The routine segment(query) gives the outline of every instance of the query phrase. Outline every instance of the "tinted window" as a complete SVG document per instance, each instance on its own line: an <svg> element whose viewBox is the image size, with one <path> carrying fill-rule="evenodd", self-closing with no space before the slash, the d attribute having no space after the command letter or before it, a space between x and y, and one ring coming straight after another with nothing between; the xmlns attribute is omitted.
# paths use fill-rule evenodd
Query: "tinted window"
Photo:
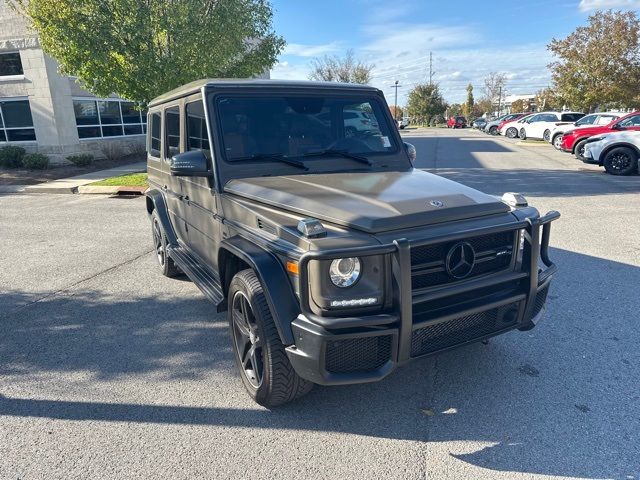
<svg viewBox="0 0 640 480"><path fill-rule="evenodd" d="M179 153L180 143L180 115L179 106L171 107L165 110L165 143L166 141L165 158L168 159Z"/></svg>
<svg viewBox="0 0 640 480"><path fill-rule="evenodd" d="M33 127L33 122L28 100L22 101L13 101L3 102L2 107L2 111L6 128Z"/></svg>
<svg viewBox="0 0 640 480"><path fill-rule="evenodd" d="M223 97L218 100L217 108L223 143L222 147L228 160L249 160L252 156L262 154L273 154L291 157L300 157L330 148L367 156L395 152L398 148L394 140L395 127L388 124L383 108L379 102L341 96L329 96L283 97L275 95L250 97ZM354 162L346 159L347 168L353 168ZM318 161L327 157L314 157Z"/></svg>
<svg viewBox="0 0 640 480"><path fill-rule="evenodd" d="M139 124L141 123L140 112L136 107L136 105L132 102L121 102L120 104L122 113L122 117L123 123L128 124L133 124L131 123Z"/></svg>
<svg viewBox="0 0 640 480"><path fill-rule="evenodd" d="M584 114L580 113L566 113L561 115L561 121L574 122L575 122L584 117Z"/></svg>
<svg viewBox="0 0 640 480"><path fill-rule="evenodd" d="M160 157L161 143L161 118L159 113L154 113L150 115L150 120L151 124L149 130L150 141L149 142L150 145L149 150L150 155L156 157Z"/></svg>
<svg viewBox="0 0 640 480"><path fill-rule="evenodd" d="M541 121L541 119L542 115L538 114L539 115L534 115L526 120L529 124L530 123Z"/></svg>
<svg viewBox="0 0 640 480"><path fill-rule="evenodd" d="M632 116L627 118L619 122L618 125L625 128L631 127L635 127L640 126L640 115L634 115Z"/></svg>
<svg viewBox="0 0 640 480"><path fill-rule="evenodd" d="M98 108L100 115L101 122L103 125L108 124L121 124L122 122L120 111L119 102L113 101L98 101Z"/></svg>
<svg viewBox="0 0 640 480"><path fill-rule="evenodd" d="M205 114L202 100L198 100L198 101L186 104L186 117L187 135L186 150L202 150L208 153L210 152Z"/></svg>
<svg viewBox="0 0 640 480"><path fill-rule="evenodd" d="M516 119L522 116L519 114L512 114L504 117L503 121L508 121Z"/></svg>
<svg viewBox="0 0 640 480"><path fill-rule="evenodd" d="M10 53L4 53L0 54L0 76L7 76L20 75L24 74L19 52L12 52Z"/></svg>

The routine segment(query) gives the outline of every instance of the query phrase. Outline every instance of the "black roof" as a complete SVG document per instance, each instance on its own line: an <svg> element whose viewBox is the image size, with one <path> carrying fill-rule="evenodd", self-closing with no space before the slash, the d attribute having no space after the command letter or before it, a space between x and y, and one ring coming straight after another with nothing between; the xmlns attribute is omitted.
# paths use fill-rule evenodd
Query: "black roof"
<svg viewBox="0 0 640 480"><path fill-rule="evenodd" d="M164 103L171 100L189 95L198 92L204 87L228 87L232 86L247 87L256 87L263 86L268 87L330 89L348 89L374 91L379 90L374 87L366 85L332 82L303 81L289 80L253 79L202 79L187 84L172 90L155 98L149 103L149 107Z"/></svg>

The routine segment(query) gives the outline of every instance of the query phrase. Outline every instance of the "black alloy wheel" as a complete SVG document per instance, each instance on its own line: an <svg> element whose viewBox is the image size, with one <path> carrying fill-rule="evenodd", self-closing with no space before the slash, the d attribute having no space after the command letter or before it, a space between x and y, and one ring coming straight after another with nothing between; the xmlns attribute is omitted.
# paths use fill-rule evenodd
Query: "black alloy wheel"
<svg viewBox="0 0 640 480"><path fill-rule="evenodd" d="M635 151L627 147L617 147L607 153L603 161L603 165L607 173L619 176L637 173L638 167L638 157Z"/></svg>
<svg viewBox="0 0 640 480"><path fill-rule="evenodd" d="M248 299L243 291L236 291L234 295L231 308L233 341L236 353L242 370L245 377L252 387L258 389L262 384L264 377L263 352L263 344L259 332L255 317Z"/></svg>
<svg viewBox="0 0 640 480"><path fill-rule="evenodd" d="M167 249L168 242L156 211L154 210L152 214L152 231L154 250L160 268L163 275L172 278L181 274L180 269L175 264L168 254Z"/></svg>
<svg viewBox="0 0 640 480"><path fill-rule="evenodd" d="M574 156L579 160L585 162L585 159L586 160L584 156L585 150L585 146L587 142L587 139L585 139L580 141L575 145L574 152Z"/></svg>

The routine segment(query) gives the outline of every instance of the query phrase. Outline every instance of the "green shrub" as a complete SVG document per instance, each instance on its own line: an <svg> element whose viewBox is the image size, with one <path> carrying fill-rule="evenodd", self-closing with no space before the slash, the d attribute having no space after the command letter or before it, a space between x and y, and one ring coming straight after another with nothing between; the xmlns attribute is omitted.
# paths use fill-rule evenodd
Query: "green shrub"
<svg viewBox="0 0 640 480"><path fill-rule="evenodd" d="M66 159L70 161L79 167L84 166L90 165L94 160L94 155L87 153L83 154L79 154L67 156Z"/></svg>
<svg viewBox="0 0 640 480"><path fill-rule="evenodd" d="M24 166L29 169L42 170L48 168L49 163L49 159L46 155L37 153L29 154L24 156L23 161Z"/></svg>
<svg viewBox="0 0 640 480"><path fill-rule="evenodd" d="M23 166L23 160L26 152L24 148L12 145L8 145L0 148L0 166L11 168L19 168Z"/></svg>

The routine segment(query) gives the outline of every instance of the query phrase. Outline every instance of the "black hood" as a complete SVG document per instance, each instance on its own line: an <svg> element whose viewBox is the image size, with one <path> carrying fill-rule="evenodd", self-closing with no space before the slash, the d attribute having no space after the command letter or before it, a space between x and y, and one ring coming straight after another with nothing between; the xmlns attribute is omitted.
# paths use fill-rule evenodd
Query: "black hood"
<svg viewBox="0 0 640 480"><path fill-rule="evenodd" d="M249 178L230 181L225 187L226 192L310 217L366 232L373 233L509 212L510 208L496 198L460 184L423 171L415 169L407 172L387 172L318 174Z"/></svg>

